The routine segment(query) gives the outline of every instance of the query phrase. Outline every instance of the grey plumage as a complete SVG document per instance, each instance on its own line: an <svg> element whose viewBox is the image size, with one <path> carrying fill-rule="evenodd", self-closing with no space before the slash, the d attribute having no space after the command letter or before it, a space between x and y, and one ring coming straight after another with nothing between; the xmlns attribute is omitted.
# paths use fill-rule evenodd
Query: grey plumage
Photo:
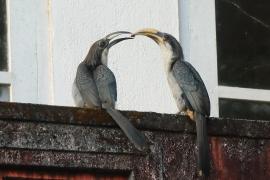
<svg viewBox="0 0 270 180"><path fill-rule="evenodd" d="M73 84L73 97L76 105L80 107L87 107L92 108L97 107L101 107L101 102L96 84L93 77L93 73L87 66L85 62L81 62L83 63L80 63L77 69L77 73Z"/></svg>
<svg viewBox="0 0 270 180"><path fill-rule="evenodd" d="M205 115L208 116L210 115L210 103L208 94L205 86L201 78L198 73L191 64L185 61L181 58L177 59L176 59L172 66L172 71L168 73L172 73L181 89L183 92L183 96L182 98L186 99L185 104L189 109ZM181 112L184 109L180 109Z"/></svg>
<svg viewBox="0 0 270 180"><path fill-rule="evenodd" d="M183 92L182 97L186 105L179 111L185 111L188 109L194 112L194 119L196 122L197 139L198 153L198 163L199 169L204 175L208 176L209 174L210 164L209 149L207 131L207 121L205 117L209 117L210 113L210 103L208 94L204 84L201 78L198 73L193 67L192 65L185 61L178 59L172 66L172 72L178 84Z"/></svg>
<svg viewBox="0 0 270 180"><path fill-rule="evenodd" d="M174 98L176 102L178 108L180 112L187 115L196 122L197 139L198 153L198 166L200 175L209 176L210 166L209 147L207 131L207 122L206 117L209 117L210 113L210 102L208 94L205 86L202 79L199 74L192 65L184 60L182 48L180 44L172 35L165 33L159 31L154 29L143 29L132 35L144 35L154 40L161 48L163 56L165 63L165 70L167 75L167 79Z"/></svg>
<svg viewBox="0 0 270 180"><path fill-rule="evenodd" d="M130 122L128 119L123 116L120 112L115 109L115 103L117 99L117 93L116 82L115 77L113 73L106 65L108 52L110 47L114 45L123 40L129 39L131 38L121 38L110 42L111 38L110 37L112 34L115 38L115 35L123 33L124 32L117 32L111 34L100 40L94 43L90 49L88 54L83 62L80 63L77 69L77 73L73 85L73 95L74 101L76 105L81 107L98 108L104 108L111 116L119 126L134 145L137 149L142 150L146 147L146 140L143 134L138 131Z"/></svg>

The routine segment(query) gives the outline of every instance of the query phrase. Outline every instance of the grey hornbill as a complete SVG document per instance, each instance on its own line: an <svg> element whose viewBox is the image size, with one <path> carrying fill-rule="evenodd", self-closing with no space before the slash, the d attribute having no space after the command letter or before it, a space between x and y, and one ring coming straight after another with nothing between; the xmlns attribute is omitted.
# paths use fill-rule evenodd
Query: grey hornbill
<svg viewBox="0 0 270 180"><path fill-rule="evenodd" d="M195 120L196 124L197 137L198 155L198 161L199 175L209 176L210 167L209 148L207 132L207 124L206 117L209 117L210 113L210 102L209 98L208 93L202 79L199 74L191 64L184 60L182 48L180 44L172 35L165 33L159 31L154 29L143 29L133 34L132 36L139 35L143 35L148 37L152 39L160 46L163 56L167 78L171 91L175 100L180 113L184 114L189 116L191 120Z"/></svg>
<svg viewBox="0 0 270 180"><path fill-rule="evenodd" d="M146 140L143 134L136 129L120 112L115 109L115 103L117 99L117 95L116 82L115 77L112 71L107 67L108 53L110 48L114 45L124 40L133 39L130 37L120 38L113 40L113 39L122 34L132 34L129 32L123 31L119 31L110 34L103 38L95 42L91 47L85 59L78 65L76 76L73 84L72 93L75 104L80 107L97 108L104 108L116 122L136 148L140 150L144 149L146 145Z"/></svg>

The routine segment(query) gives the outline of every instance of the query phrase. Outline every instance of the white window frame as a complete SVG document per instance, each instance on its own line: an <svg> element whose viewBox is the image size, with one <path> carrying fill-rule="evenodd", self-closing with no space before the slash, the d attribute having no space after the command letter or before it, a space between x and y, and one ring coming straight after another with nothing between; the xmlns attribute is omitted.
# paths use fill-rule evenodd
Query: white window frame
<svg viewBox="0 0 270 180"><path fill-rule="evenodd" d="M217 47L216 44L216 29L215 0L208 0L202 1L192 0L188 1L182 0L179 2L180 36L180 40L183 46L184 53L187 61L191 62L200 73L205 82L210 96L211 104L211 116L219 116L219 98L226 98L246 100L262 101L266 101L270 102L270 90L246 88L234 87L218 85Z"/></svg>
<svg viewBox="0 0 270 180"><path fill-rule="evenodd" d="M270 102L270 90L259 89L245 88L235 87L223 86L219 86L219 92L218 90L219 98L228 98L245 100L262 101L266 102Z"/></svg>
<svg viewBox="0 0 270 180"><path fill-rule="evenodd" d="M9 21L9 4L7 0L6 3L6 14L7 20L6 18L7 28L7 47L8 45L7 50L7 62L8 70L6 71L0 71L0 84L7 85L11 86L10 87L9 94L9 101L13 100L12 99L12 94L11 90L12 82L12 73L10 71L11 67L10 58L10 45L9 41L10 39L9 28L10 30Z"/></svg>

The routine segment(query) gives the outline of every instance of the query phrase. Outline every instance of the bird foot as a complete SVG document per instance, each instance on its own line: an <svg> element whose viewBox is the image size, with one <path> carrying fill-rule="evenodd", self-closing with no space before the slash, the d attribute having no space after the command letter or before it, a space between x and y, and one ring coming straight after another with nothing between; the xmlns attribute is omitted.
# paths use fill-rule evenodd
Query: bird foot
<svg viewBox="0 0 270 180"><path fill-rule="evenodd" d="M194 112L188 109L187 108L186 114L187 112L187 117L188 115L191 120L195 121L194 116Z"/></svg>
<svg viewBox="0 0 270 180"><path fill-rule="evenodd" d="M176 114L178 115L187 116L187 113L184 111L180 111Z"/></svg>
<svg viewBox="0 0 270 180"><path fill-rule="evenodd" d="M202 177L203 175L202 170L199 170L198 172L198 176Z"/></svg>
<svg viewBox="0 0 270 180"><path fill-rule="evenodd" d="M192 120L194 121L194 112L190 110L187 109L186 111L181 111L177 113L178 115L187 116Z"/></svg>

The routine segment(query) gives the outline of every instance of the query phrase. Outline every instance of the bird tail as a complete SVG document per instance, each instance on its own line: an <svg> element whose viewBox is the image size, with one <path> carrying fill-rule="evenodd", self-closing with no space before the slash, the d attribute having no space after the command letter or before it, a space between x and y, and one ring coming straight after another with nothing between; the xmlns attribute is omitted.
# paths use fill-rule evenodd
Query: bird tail
<svg viewBox="0 0 270 180"><path fill-rule="evenodd" d="M198 156L199 175L209 176L210 166L209 147L207 129L207 122L206 117L201 114L197 112L195 112L196 127L197 135Z"/></svg>
<svg viewBox="0 0 270 180"><path fill-rule="evenodd" d="M111 116L123 131L129 139L135 146L137 149L142 150L146 147L146 140L144 135L131 124L129 120L125 117L118 111L116 109L110 108L106 108L107 114L108 112Z"/></svg>

